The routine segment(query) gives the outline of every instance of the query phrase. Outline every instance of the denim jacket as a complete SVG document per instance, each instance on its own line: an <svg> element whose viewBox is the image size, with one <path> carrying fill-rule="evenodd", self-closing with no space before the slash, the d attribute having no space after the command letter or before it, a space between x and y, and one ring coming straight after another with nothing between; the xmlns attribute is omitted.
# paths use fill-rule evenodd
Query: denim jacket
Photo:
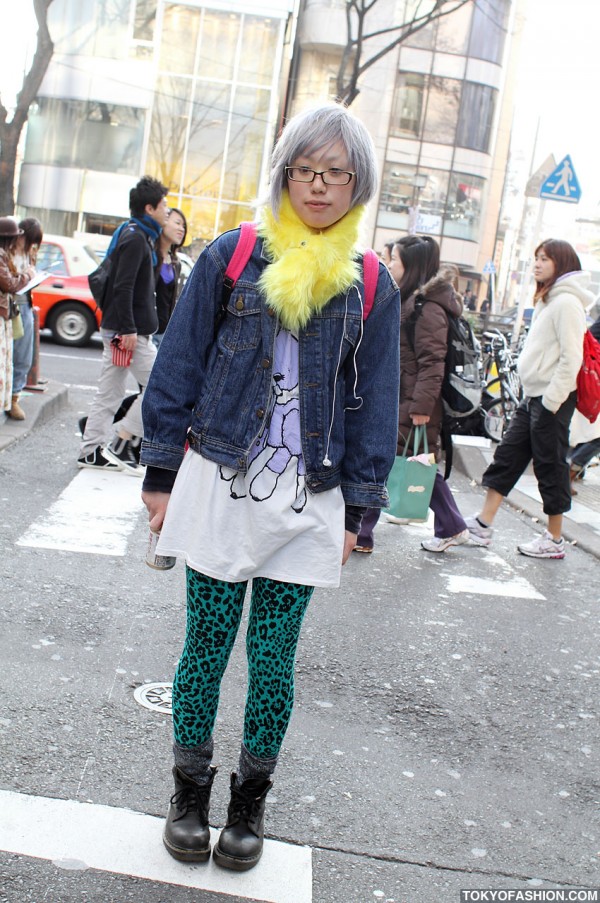
<svg viewBox="0 0 600 903"><path fill-rule="evenodd" d="M268 261L263 252L263 241L258 238L251 257L228 300L225 316L217 323L223 295L223 275L237 243L239 229L222 234L205 249L195 265L169 323L143 399L144 438L141 460L145 465L177 471L183 458L186 439L194 451L221 465L246 473L249 451L269 422L272 393L273 360L277 318L255 286ZM367 321L362 320L364 289L360 282L327 303L299 333L299 392L302 447L308 491L318 493L340 485L347 506L382 507L388 500L385 482L395 458L399 391L399 293L384 265L380 265L375 301Z"/></svg>

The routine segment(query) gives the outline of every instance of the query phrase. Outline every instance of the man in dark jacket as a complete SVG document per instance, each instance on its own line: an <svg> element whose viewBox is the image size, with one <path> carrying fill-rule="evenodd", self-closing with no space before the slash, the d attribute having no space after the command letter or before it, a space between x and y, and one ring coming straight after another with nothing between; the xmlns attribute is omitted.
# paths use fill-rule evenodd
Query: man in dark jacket
<svg viewBox="0 0 600 903"><path fill-rule="evenodd" d="M114 249L110 252L113 261L103 307L100 331L104 347L98 391L88 417L77 463L78 467L122 471L142 476L144 470L139 467L131 440L142 435L141 402L156 355L156 348L151 338L158 326L155 295L155 281L157 265L156 244L168 216L167 188L154 178L144 176L130 192L131 219L120 228ZM143 389L118 425L117 433L113 435L113 418L125 395L128 371ZM115 355L115 344L123 356ZM130 364L122 365L130 354Z"/></svg>

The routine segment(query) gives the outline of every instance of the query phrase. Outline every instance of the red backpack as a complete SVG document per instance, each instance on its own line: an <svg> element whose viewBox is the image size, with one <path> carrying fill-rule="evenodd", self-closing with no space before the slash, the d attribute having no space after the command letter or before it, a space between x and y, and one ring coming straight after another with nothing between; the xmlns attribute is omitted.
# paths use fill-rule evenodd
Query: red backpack
<svg viewBox="0 0 600 903"><path fill-rule="evenodd" d="M577 410L593 424L600 413L600 344L588 329L584 334L583 349L583 362L577 377Z"/></svg>
<svg viewBox="0 0 600 903"><path fill-rule="evenodd" d="M226 269L224 277L224 295L222 303L223 313L224 314L230 296L253 251L257 236L257 228L255 222L242 222L240 226L240 234L237 245ZM371 249L367 249L363 256L363 277L365 293L365 299L363 309L363 320L366 320L372 308L375 297L379 272L379 261L375 252Z"/></svg>

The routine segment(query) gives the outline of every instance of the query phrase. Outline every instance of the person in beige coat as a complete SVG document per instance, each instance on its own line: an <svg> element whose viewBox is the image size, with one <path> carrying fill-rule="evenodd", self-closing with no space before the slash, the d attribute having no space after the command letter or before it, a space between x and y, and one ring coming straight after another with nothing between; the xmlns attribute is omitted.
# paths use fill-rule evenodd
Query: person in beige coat
<svg viewBox="0 0 600 903"><path fill-rule="evenodd" d="M32 266L28 267L22 272L18 271L14 258L17 237L22 234L14 217L0 217L0 411L4 411L7 415L16 419L23 419L17 415L23 413L18 404L18 395L13 393L12 375L13 371L13 342L12 319L13 311L12 296L26 285L36 272Z"/></svg>
<svg viewBox="0 0 600 903"><path fill-rule="evenodd" d="M592 293L587 289L591 275L583 272L576 252L567 241L550 239L541 243L535 251L534 277L536 282L532 323L517 365L525 396L518 408L482 480L487 492L481 514L466 520L472 539L482 545L489 545L492 537L492 523L504 497L508 495L532 460L548 528L531 542L517 545L520 552L528 557L562 559L566 553L562 534L563 514L571 509L571 498L568 456L569 444L569 426L576 404L576 380L583 358L583 338L586 328L585 310L592 303Z"/></svg>

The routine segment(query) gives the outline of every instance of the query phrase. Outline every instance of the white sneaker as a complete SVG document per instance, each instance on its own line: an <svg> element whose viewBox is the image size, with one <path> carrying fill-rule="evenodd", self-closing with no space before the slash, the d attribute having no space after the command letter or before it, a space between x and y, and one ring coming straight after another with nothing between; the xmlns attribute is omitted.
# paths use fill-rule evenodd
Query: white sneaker
<svg viewBox="0 0 600 903"><path fill-rule="evenodd" d="M479 522L475 516L465 518L465 521L469 534L470 541L477 545L484 546L489 546L491 542L493 531L492 527L485 527Z"/></svg>
<svg viewBox="0 0 600 903"><path fill-rule="evenodd" d="M470 537L469 529L465 530L453 536L441 538L435 537L421 542L422 548L427 551L437 553L442 553L450 546L463 544L469 541Z"/></svg>
<svg viewBox="0 0 600 903"><path fill-rule="evenodd" d="M529 543L518 545L518 551L523 554L529 557L539 558L562 559L565 557L565 543L562 537L557 543L546 529L543 534L537 537Z"/></svg>
<svg viewBox="0 0 600 903"><path fill-rule="evenodd" d="M398 525L408 525L411 521L407 518L400 518L384 512L384 517L387 522Z"/></svg>

